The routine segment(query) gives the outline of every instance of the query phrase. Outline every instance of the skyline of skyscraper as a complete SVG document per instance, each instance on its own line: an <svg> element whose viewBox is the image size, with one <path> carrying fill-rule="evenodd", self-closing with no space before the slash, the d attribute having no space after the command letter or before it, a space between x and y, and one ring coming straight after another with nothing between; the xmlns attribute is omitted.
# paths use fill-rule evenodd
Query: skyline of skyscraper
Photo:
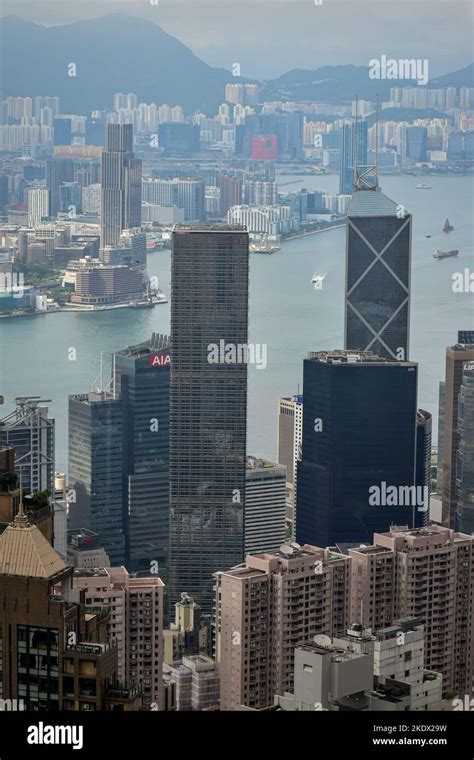
<svg viewBox="0 0 474 760"><path fill-rule="evenodd" d="M114 566L125 561L125 547L126 525L123 500L123 481L124 423L122 402L109 390L98 389L87 393L76 394L69 397L69 484L74 496L69 508L69 528L80 529L85 528L99 534L101 542Z"/></svg>
<svg viewBox="0 0 474 760"><path fill-rule="evenodd" d="M456 474L458 455L458 450L460 438L458 428L459 394L463 378L463 368L466 363L474 361L474 344L464 344L458 343L446 349L445 377L444 425L443 448L443 473L442 496L442 524L450 528L457 529L459 525L458 496L456 486Z"/></svg>
<svg viewBox="0 0 474 760"><path fill-rule="evenodd" d="M171 268L171 356L170 441L170 603L178 601L180 592L188 592L208 614L213 605L212 573L229 564L242 561L244 556L244 511L246 467L247 363L236 357L237 348L247 344L248 328L248 233L239 225L178 225L174 228ZM213 361L210 352L221 344L234 348L234 361Z"/></svg>
<svg viewBox="0 0 474 760"><path fill-rule="evenodd" d="M466 362L463 367L463 373L458 400L458 427L459 443L456 464L456 488L458 499L459 531L474 536L474 362Z"/></svg>
<svg viewBox="0 0 474 760"><path fill-rule="evenodd" d="M131 570L149 570L154 561L160 568L167 567L169 536L169 405L170 383L170 345L168 336L153 334L149 340L116 353L114 359L116 391L122 402L124 418L123 439L124 510L126 515L126 541L125 554Z"/></svg>
<svg viewBox="0 0 474 760"><path fill-rule="evenodd" d="M214 740L233 712L254 712L254 720L289 725L313 712L318 746L371 755L380 746L415 744L459 760L469 751L469 723L453 713L474 711L474 273L471 264L474 239L474 92L464 0L421 9L368 0L364 7L316 0L305 7L264 0L246 6L124 1L104 17L102 7L6 0L3 33L4 90L0 101L0 712L28 709L4 726L0 760L9 760L22 744L40 756L48 743L121 759L131 738L142 755L148 735L154 748L160 726L205 720Z"/></svg>
<svg viewBox="0 0 474 760"><path fill-rule="evenodd" d="M345 325L344 347L349 350L370 350L383 357L404 361L409 359L410 320L411 242L411 216L402 204L397 204L382 193L378 187L370 189L356 189L352 195L347 216L346 229Z"/></svg>
<svg viewBox="0 0 474 760"><path fill-rule="evenodd" d="M356 164L358 168L367 167L368 153L368 127L367 122L359 119L349 122L345 122L342 127L341 134L340 161L339 184L339 194L346 195L352 195L355 184L355 178Z"/></svg>
<svg viewBox="0 0 474 760"><path fill-rule="evenodd" d="M335 351L311 353L304 362L302 455L298 465L298 479L296 521L296 539L298 543L325 546L370 540L373 533L388 530L391 524L405 524L413 527L423 524L428 506L425 502L428 495L416 481L417 377L418 366L412 362L398 362L381 358L370 352L362 353Z"/></svg>
<svg viewBox="0 0 474 760"><path fill-rule="evenodd" d="M135 158L133 151L133 126L129 124L106 124L105 147L102 153L101 234L101 247L118 245L123 230L141 226L141 193L142 163L140 159Z"/></svg>
<svg viewBox="0 0 474 760"><path fill-rule="evenodd" d="M278 408L278 422L277 461L286 467L287 471L286 496L287 512L287 519L291 525L294 532L295 524L297 483L297 464L301 456L302 434L303 399L302 394L296 394L292 396L280 398Z"/></svg>

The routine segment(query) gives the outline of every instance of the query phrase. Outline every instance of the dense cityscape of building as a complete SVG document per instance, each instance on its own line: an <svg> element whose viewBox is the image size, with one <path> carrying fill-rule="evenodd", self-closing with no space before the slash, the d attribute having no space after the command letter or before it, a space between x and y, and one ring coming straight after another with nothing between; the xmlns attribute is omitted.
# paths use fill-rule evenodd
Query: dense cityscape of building
<svg viewBox="0 0 474 760"><path fill-rule="evenodd" d="M260 83L231 80L230 73L217 108L189 111L181 103L142 102L135 92L116 92L94 112L66 113L58 95L7 94L0 104L0 316L7 331L12 319L70 313L153 308L170 300L170 333L152 332L132 346L106 323L98 377L88 386L63 389L67 405L67 472L58 471L55 421L32 373L29 396L1 397L0 444L0 697L36 711L455 711L459 700L474 698L474 332L472 318L446 339L445 376L440 379L438 420L434 420L418 389L424 363L412 360L412 235L417 213L381 191L383 176L406 175L422 177L472 176L474 169L474 86L393 86L387 98L265 99ZM268 345L253 342L250 255L277 253L288 239L336 228L345 227L344 338L340 345L309 343L298 364L302 387L281 389L271 424L278 447L272 460L248 444L248 415L263 423L261 409L249 407L250 365L265 370ZM172 262L169 294L148 271L149 255L169 255ZM339 175L336 194L283 180L292 175L324 178ZM5 352L5 373L19 373Z"/></svg>

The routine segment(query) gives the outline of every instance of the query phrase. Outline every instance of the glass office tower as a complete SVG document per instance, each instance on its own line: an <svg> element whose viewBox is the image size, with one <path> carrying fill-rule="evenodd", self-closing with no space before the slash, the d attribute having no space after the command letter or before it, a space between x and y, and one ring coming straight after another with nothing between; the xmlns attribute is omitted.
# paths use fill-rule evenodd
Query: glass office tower
<svg viewBox="0 0 474 760"><path fill-rule="evenodd" d="M424 524L426 512L424 503L411 504L413 491L402 490L416 485L417 396L417 364L383 359L370 352L357 354L345 351L312 353L304 362L304 388L302 460L298 464L298 481L296 523L296 539L298 543L324 547L338 543L372 542L374 533L388 531L391 524L414 526ZM423 490L413 495L423 497Z"/></svg>
<svg viewBox="0 0 474 760"><path fill-rule="evenodd" d="M126 546L127 568L131 570L150 570L150 562L157 562L161 573L167 565L169 536L169 404L170 382L170 354L169 337L153 333L150 340L127 348L115 354L116 391L122 402L124 410L123 461L125 511L127 515L126 526Z"/></svg>
<svg viewBox="0 0 474 760"><path fill-rule="evenodd" d="M248 233L239 225L177 225L174 231L171 272L171 398L170 421L170 600L172 604L179 600L181 592L188 592L209 613L214 602L212 573L242 561L244 552L244 527L243 523L246 469L246 432L247 364L243 362L210 361L209 347L220 342L234 346L247 344L248 316Z"/></svg>
<svg viewBox="0 0 474 760"><path fill-rule="evenodd" d="M409 355L410 277L411 255L411 216L403 206L392 201L377 188L355 190L350 203L346 226L345 342L345 348L349 350L372 351L380 356L406 361Z"/></svg>

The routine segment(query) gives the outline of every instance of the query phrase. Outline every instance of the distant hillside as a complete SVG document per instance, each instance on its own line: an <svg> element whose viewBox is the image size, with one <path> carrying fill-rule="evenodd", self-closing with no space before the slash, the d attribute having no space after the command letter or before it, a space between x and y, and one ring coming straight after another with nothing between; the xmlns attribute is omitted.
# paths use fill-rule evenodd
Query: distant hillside
<svg viewBox="0 0 474 760"><path fill-rule="evenodd" d="M11 16L2 19L0 29L1 39L0 64L2 71L2 97L9 96L60 95L62 112L83 113L112 106L112 95L116 92L135 92L139 101L183 105L186 114L198 109L213 115L224 98L225 84L230 81L250 81L233 77L229 71L207 65L188 48L158 26L143 19L114 14L100 18L77 22L65 26L45 27ZM68 76L69 63L76 63L77 77Z"/></svg>
<svg viewBox="0 0 474 760"><path fill-rule="evenodd" d="M432 109L387 108L389 109L380 109L379 114L379 121L404 121L411 122L417 119L432 119L439 118L443 119L447 116L442 112ZM365 118L369 126L372 126L376 120L376 113L374 112Z"/></svg>
<svg viewBox="0 0 474 760"><path fill-rule="evenodd" d="M460 86L474 87L474 62L461 70L439 77L430 81L429 86L434 88L451 87L462 87Z"/></svg>
<svg viewBox="0 0 474 760"><path fill-rule="evenodd" d="M135 92L140 101L183 105L186 114L199 110L213 116L224 99L224 90L226 82L255 81L236 77L224 69L207 65L187 47L160 27L144 19L113 13L101 18L77 22L62 26L44 27L10 15L0 20L0 58L2 91L0 97L14 96L60 95L62 112L84 113L111 107L114 92ZM387 99L391 87L417 84L406 80L369 80L367 66L342 65L338 66L324 66L315 70L294 69L277 78L262 85L261 100L319 100L331 102L352 101L356 92L360 98L374 100L377 94L383 99ZM428 87L473 86L474 63L462 69L431 81ZM77 76L68 76L68 66L72 63L76 64Z"/></svg>
<svg viewBox="0 0 474 760"><path fill-rule="evenodd" d="M367 66L340 65L342 66L326 66L313 70L295 69L266 84L262 94L267 99L342 101L352 101L355 97L356 92L361 99L374 100L378 94L381 99L388 99L391 87L418 86L416 81L403 79L379 80L373 80L369 78ZM472 86L474 65L470 65L460 71L445 75L428 83L427 87Z"/></svg>

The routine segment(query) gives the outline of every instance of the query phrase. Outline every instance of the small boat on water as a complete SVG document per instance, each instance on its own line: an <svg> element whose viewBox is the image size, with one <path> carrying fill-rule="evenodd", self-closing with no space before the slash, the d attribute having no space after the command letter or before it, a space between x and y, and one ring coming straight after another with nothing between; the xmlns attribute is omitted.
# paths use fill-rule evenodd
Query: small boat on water
<svg viewBox="0 0 474 760"><path fill-rule="evenodd" d="M427 234L426 237L427 238L431 238L431 234Z"/></svg>
<svg viewBox="0 0 474 760"><path fill-rule="evenodd" d="M324 280L326 275L314 275L311 281L315 288L316 289L320 289L322 288L322 284Z"/></svg>
<svg viewBox="0 0 474 760"><path fill-rule="evenodd" d="M453 249L449 251L443 251L437 248L437 252L433 253L433 258L438 259L442 259L450 257L454 257L458 256L459 252L459 250L457 249Z"/></svg>
<svg viewBox="0 0 474 760"><path fill-rule="evenodd" d="M422 189L426 190L428 189L432 189L432 186L431 186L427 184L422 184L424 183L416 185L416 189Z"/></svg>
<svg viewBox="0 0 474 760"><path fill-rule="evenodd" d="M249 246L249 251L253 253L270 254L280 251L280 246L276 245L268 244L263 244L251 243Z"/></svg>
<svg viewBox="0 0 474 760"><path fill-rule="evenodd" d="M447 218L446 217L445 223L442 231L446 233L451 231L454 230L454 226L449 223L449 219Z"/></svg>

